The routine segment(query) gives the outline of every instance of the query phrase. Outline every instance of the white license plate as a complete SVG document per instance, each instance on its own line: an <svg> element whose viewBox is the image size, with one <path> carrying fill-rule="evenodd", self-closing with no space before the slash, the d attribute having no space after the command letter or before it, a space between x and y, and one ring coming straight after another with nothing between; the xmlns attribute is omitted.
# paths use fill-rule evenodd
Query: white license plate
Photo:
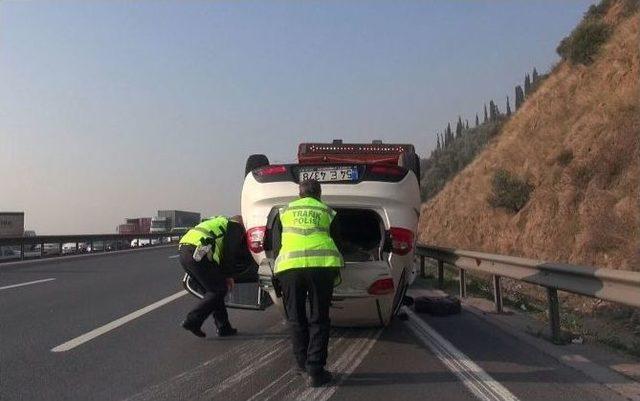
<svg viewBox="0 0 640 401"><path fill-rule="evenodd" d="M322 182L345 181L354 181L358 180L358 170L354 167L322 167L320 168L304 168L300 170L300 182L307 180L312 179Z"/></svg>

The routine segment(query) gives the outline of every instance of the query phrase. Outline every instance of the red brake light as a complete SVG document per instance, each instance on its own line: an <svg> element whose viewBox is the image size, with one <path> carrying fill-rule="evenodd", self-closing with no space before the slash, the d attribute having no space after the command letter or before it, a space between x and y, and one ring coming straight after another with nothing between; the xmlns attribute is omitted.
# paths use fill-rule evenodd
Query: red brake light
<svg viewBox="0 0 640 401"><path fill-rule="evenodd" d="M392 227L390 230L390 234L392 242L392 249L393 253L400 255L405 255L410 252L413 248L414 239L414 235L412 231L407 229L402 228Z"/></svg>
<svg viewBox="0 0 640 401"><path fill-rule="evenodd" d="M376 281L368 288L368 293L372 295L384 295L392 293L394 289L394 284L392 278L384 278Z"/></svg>
<svg viewBox="0 0 640 401"><path fill-rule="evenodd" d="M250 229L246 231L247 240L247 244L249 248L252 253L259 253L264 251L264 240L267 228L263 226L259 227L255 227Z"/></svg>
<svg viewBox="0 0 640 401"><path fill-rule="evenodd" d="M256 174L260 176L271 176L285 174L287 170L285 166L283 165L271 165L259 169L255 171L255 175Z"/></svg>
<svg viewBox="0 0 640 401"><path fill-rule="evenodd" d="M379 175L401 176L406 174L406 170L398 166L388 165L374 165L369 168L371 173Z"/></svg>

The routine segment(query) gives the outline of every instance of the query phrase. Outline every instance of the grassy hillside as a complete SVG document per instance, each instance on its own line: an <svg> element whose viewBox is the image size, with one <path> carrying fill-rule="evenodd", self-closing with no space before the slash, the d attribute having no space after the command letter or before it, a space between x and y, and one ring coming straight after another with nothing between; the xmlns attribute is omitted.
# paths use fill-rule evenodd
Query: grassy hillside
<svg viewBox="0 0 640 401"><path fill-rule="evenodd" d="M562 42L558 50L564 59L511 118L504 123L499 134L490 140L482 152L447 184L438 194L423 205L420 226L420 240L425 243L606 267L640 270L640 96L640 70L638 32L640 17L637 12L631 13L623 1L605 1L599 9L592 8L573 34ZM495 201L496 176L508 184L515 182L510 188L530 188L530 192L520 208L501 207ZM602 42L595 51L590 48L594 37Z"/></svg>

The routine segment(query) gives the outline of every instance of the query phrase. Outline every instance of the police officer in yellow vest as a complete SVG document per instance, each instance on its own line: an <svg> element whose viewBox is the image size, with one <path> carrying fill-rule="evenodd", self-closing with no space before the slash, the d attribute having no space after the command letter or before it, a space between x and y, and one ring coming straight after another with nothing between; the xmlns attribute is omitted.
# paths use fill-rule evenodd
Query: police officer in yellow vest
<svg viewBox="0 0 640 401"><path fill-rule="evenodd" d="M229 218L222 216L217 216L204 221L188 231L180 240L179 250L180 262L186 272L200 284L205 289L204 298L188 314L181 326L199 337L207 336L200 328L208 316L212 313L219 336L228 336L236 334L237 330L230 325L224 299L227 291L232 289L234 285L234 280L232 276L237 259L241 254L244 243L244 229L240 215Z"/></svg>
<svg viewBox="0 0 640 401"><path fill-rule="evenodd" d="M326 363L330 328L329 309L333 292L334 281L339 275L339 270L343 265L343 260L330 234L330 227L336 213L321 201L321 187L318 181L310 180L301 183L299 187L300 198L279 211L282 225L282 245L275 263L275 275L281 286L288 324L290 328L294 354L297 364L297 374L308 373L310 386L317 387L327 383L332 379L332 374L324 369ZM306 304L308 298L310 305L310 316L307 317Z"/></svg>

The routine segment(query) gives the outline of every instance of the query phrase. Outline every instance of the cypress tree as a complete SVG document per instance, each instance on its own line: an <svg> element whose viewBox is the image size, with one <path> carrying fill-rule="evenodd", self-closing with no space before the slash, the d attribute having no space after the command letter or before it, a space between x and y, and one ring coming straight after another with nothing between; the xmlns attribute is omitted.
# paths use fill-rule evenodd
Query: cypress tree
<svg viewBox="0 0 640 401"><path fill-rule="evenodd" d="M465 129L468 130L469 130L469 124L468 119L465 119Z"/></svg>
<svg viewBox="0 0 640 401"><path fill-rule="evenodd" d="M479 126L479 118L477 113L476 112L475 121L475 125L476 127Z"/></svg>
<svg viewBox="0 0 640 401"><path fill-rule="evenodd" d="M539 75L535 67L534 66L532 76L532 80L533 84L537 83L539 80Z"/></svg>
<svg viewBox="0 0 640 401"><path fill-rule="evenodd" d="M459 115L458 121L456 125L456 138L457 138L461 137L462 133L463 127L462 121L460 116Z"/></svg>
<svg viewBox="0 0 640 401"><path fill-rule="evenodd" d="M490 100L489 109L490 116L489 117L490 121L492 121L492 122L497 120L496 106L493 100Z"/></svg>
<svg viewBox="0 0 640 401"><path fill-rule="evenodd" d="M525 76L524 89L524 93L525 97L529 95L531 91L531 82L529 74L526 74Z"/></svg>
<svg viewBox="0 0 640 401"><path fill-rule="evenodd" d="M486 123L490 120L488 120L488 115L487 111L486 102L484 105L484 123Z"/></svg>
<svg viewBox="0 0 640 401"><path fill-rule="evenodd" d="M517 85L515 89L515 109L518 110L522 105L524 101L524 94L521 86Z"/></svg>
<svg viewBox="0 0 640 401"><path fill-rule="evenodd" d="M511 115L511 110L510 105L509 98L507 95L506 100L506 115L509 116Z"/></svg>
<svg viewBox="0 0 640 401"><path fill-rule="evenodd" d="M436 134L437 138L437 144L436 148L439 152L441 150L441 146L440 137L439 133Z"/></svg>

